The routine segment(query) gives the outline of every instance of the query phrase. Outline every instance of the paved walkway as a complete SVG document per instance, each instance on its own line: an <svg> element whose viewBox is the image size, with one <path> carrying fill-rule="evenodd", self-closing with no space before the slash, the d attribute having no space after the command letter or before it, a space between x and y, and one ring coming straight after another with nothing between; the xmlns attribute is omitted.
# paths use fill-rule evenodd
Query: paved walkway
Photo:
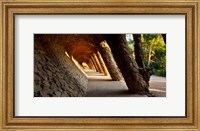
<svg viewBox="0 0 200 131"><path fill-rule="evenodd" d="M148 97L145 95L132 94L128 92L128 89L125 83L126 82L112 81L113 80L109 77L111 76L104 76L104 74L99 73L92 70L85 70L86 74L87 72L89 82L88 83L87 93L86 97ZM166 96L166 80L164 77L152 76L150 82L150 91L156 95L158 97L162 97Z"/></svg>
<svg viewBox="0 0 200 131"><path fill-rule="evenodd" d="M165 97L166 95L166 77L155 76L153 74L150 79L149 85L150 83L150 89L149 87L150 91L151 92L156 96L159 97Z"/></svg>

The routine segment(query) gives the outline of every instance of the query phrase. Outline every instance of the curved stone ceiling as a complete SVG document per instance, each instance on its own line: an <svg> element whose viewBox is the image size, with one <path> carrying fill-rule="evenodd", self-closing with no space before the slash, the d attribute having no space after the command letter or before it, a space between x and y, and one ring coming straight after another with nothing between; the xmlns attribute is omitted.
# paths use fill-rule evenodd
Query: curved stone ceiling
<svg viewBox="0 0 200 131"><path fill-rule="evenodd" d="M99 47L101 42L104 40L104 36L103 35L89 34L37 34L41 36L37 37L42 39L41 40L41 41L48 42L53 44L57 44L53 47L58 48L55 46L59 45L58 47L64 48L64 50L66 50L69 55L74 57L77 61L81 63L85 61L85 62L89 61L91 55L98 50Z"/></svg>

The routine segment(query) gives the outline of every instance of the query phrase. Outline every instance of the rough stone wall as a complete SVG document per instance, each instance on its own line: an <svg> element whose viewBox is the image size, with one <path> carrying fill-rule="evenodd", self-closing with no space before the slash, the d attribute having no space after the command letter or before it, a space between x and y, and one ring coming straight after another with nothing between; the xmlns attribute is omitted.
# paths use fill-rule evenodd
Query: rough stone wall
<svg viewBox="0 0 200 131"><path fill-rule="evenodd" d="M34 41L34 96L37 97L66 97L70 96L72 97L79 96L83 96L86 94L86 90L88 81L85 75L82 74L82 73L75 65L70 59L70 58L65 55L64 52L60 52L59 50L56 50L58 54L55 54L57 53L51 50L54 50L54 47L50 49L51 45L37 41L37 37ZM59 54L63 53L63 55L62 56ZM61 58L59 57L63 57L61 61Z"/></svg>

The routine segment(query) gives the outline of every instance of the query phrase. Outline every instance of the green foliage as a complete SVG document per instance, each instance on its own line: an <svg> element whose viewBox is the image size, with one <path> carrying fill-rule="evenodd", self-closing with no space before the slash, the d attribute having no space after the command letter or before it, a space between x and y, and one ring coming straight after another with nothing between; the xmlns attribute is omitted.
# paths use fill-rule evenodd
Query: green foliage
<svg viewBox="0 0 200 131"><path fill-rule="evenodd" d="M151 48L151 53L150 51L151 57L150 66L151 72L152 74L162 76L166 76L166 44L165 44L161 34L144 34L142 37L142 46L144 50L144 54L145 64L147 65L149 53L149 48Z"/></svg>
<svg viewBox="0 0 200 131"><path fill-rule="evenodd" d="M144 62L146 66L148 66L148 62L149 54L152 55L151 56L150 64L149 69L150 67L150 73L154 75L165 76L166 76L166 44L165 44L161 34L143 34L141 38L142 40L142 46L144 54ZM134 50L134 43L133 38L131 38L130 34L127 34L127 42L129 47L130 47L133 52ZM149 50L150 52L149 48L151 48L151 52L149 53Z"/></svg>

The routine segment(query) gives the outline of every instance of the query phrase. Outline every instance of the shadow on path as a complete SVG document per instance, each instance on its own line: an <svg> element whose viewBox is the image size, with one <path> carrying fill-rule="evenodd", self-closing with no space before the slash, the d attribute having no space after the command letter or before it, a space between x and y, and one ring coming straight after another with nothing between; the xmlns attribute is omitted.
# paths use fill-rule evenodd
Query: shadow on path
<svg viewBox="0 0 200 131"><path fill-rule="evenodd" d="M88 76L88 81L89 79L86 97L147 97L146 95L132 94L128 91L128 87L127 87L125 82L123 80L122 82L116 81L112 81L111 77L109 76L105 76L104 74L90 70L85 70L85 71ZM161 97L165 97L166 95L166 79L163 77L152 76L150 82L150 91L156 95L154 96Z"/></svg>

